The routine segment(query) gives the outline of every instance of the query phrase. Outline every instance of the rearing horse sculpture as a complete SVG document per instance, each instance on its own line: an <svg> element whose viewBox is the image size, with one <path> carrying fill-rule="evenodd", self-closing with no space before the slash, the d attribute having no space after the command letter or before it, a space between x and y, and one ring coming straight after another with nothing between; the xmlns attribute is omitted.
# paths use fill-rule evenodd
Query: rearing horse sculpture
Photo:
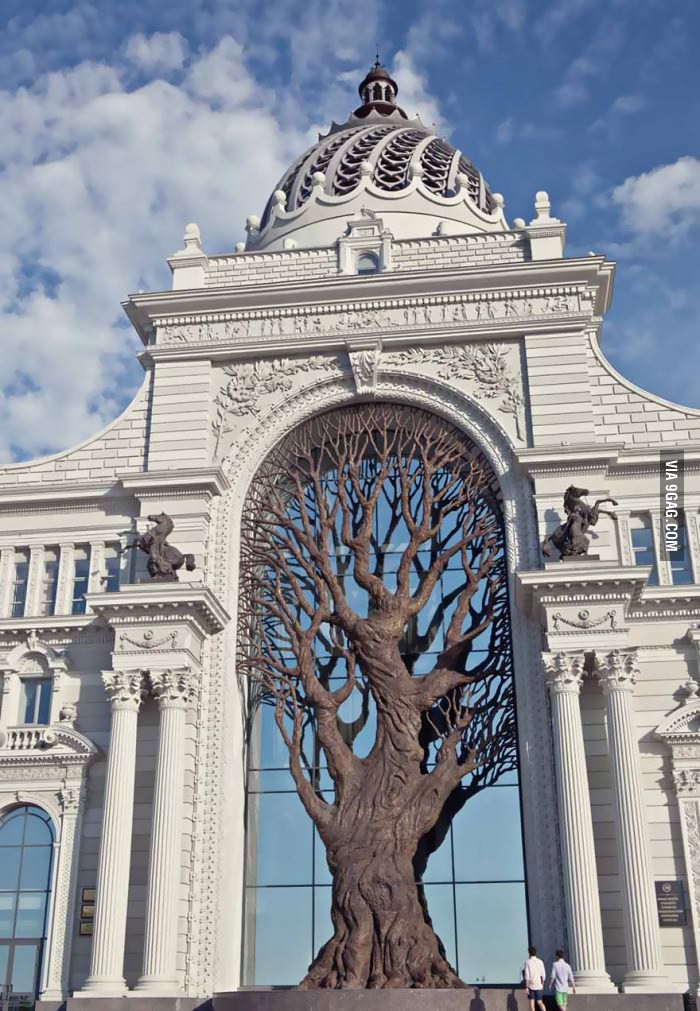
<svg viewBox="0 0 700 1011"><path fill-rule="evenodd" d="M616 521L616 515L608 510L600 509L601 505L608 502L617 505L617 501L611 498L598 499L591 507L582 498L589 494L588 490L569 485L564 496L564 508L567 518L553 533L546 537L542 545L544 556L550 556L552 543L559 551L560 558L587 555L591 541L586 535L589 528L596 525L600 514L611 516Z"/></svg>
<svg viewBox="0 0 700 1011"><path fill-rule="evenodd" d="M167 542L167 538L174 529L174 522L166 513L148 515L148 520L156 524L143 534L138 535L133 543L127 546L124 551L139 549L148 555L147 569L152 579L160 581L178 581L177 571L184 566L189 571L194 570L196 566L194 557L191 553L184 554Z"/></svg>

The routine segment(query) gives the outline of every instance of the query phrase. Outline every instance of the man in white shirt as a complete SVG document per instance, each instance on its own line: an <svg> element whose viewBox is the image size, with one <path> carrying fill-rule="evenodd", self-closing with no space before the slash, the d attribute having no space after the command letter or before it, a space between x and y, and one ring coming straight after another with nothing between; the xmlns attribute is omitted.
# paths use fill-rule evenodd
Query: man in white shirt
<svg viewBox="0 0 700 1011"><path fill-rule="evenodd" d="M537 956L537 950L535 946L529 946L528 951L529 957L523 968L523 983L526 989L529 1000L531 1011L537 1008L541 1011L546 1011L543 999L546 972L544 964Z"/></svg>
<svg viewBox="0 0 700 1011"><path fill-rule="evenodd" d="M569 987L575 995L576 992L575 983L571 966L566 962L563 950L557 950L556 955L556 960L553 964L551 974L550 983L550 987L554 987L556 1006L566 1008L568 1004Z"/></svg>

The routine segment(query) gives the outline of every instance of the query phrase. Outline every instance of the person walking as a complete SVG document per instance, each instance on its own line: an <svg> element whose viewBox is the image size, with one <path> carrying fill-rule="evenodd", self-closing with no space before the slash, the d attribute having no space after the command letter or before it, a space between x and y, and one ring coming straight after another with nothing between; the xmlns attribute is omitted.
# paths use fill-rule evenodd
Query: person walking
<svg viewBox="0 0 700 1011"><path fill-rule="evenodd" d="M523 981L529 1000L531 1011L535 1011L536 1007L540 1011L546 1011L543 999L546 974L545 966L541 959L537 957L537 948L532 944L528 949L528 959L525 963L522 971Z"/></svg>
<svg viewBox="0 0 700 1011"><path fill-rule="evenodd" d="M576 993L575 982L571 966L565 961L565 954L563 950L556 950L556 961L552 964L551 976L549 984L550 988L554 988L556 1006L566 1008L568 1004L569 987L574 994Z"/></svg>

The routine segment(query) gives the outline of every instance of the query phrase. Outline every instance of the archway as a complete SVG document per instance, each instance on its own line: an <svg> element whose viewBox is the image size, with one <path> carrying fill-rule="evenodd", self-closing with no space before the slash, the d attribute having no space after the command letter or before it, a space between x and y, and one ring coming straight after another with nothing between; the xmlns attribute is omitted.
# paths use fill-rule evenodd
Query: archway
<svg viewBox="0 0 700 1011"><path fill-rule="evenodd" d="M401 747L409 757L395 766L399 776L412 767L419 789L455 746L463 769L410 857L426 924L440 935L434 978L425 985L457 985L446 965L463 957L465 978L510 984L517 979L517 950L507 979L494 975L482 964L471 926L478 919L485 951L491 944L503 966L504 921L515 925L514 945L522 946L526 928L505 537L497 481L476 446L448 423L430 413L400 405L372 403L336 409L302 423L266 458L248 493L242 533L241 611L239 668L252 673L254 709L249 755L247 953L246 983L296 983L294 978L267 978L259 971L263 950L274 957L277 972L293 971L279 961L282 935L287 953L301 935L303 917L310 921L310 933L326 931L321 896L330 890L320 841L326 826L306 822L294 791L301 792L307 811L319 801L337 806L346 787L338 773L332 746L319 730L317 707L290 673L301 657L293 641L308 630L332 581L341 583L343 602L363 620L394 608L397 596L421 597L423 582L433 580L420 606L401 613L392 662L410 689L440 669L450 674ZM342 695L338 725L344 745L366 767L376 758L387 733L383 712L388 702L370 668L379 661L325 614L312 638L313 681L327 693ZM272 731L276 713L283 730L300 733L296 775L283 771L285 751ZM431 518L434 529L416 542L412 527ZM360 546L359 535L376 491L370 530ZM377 819L377 807L370 804L356 821ZM365 968L358 985L391 985L370 979ZM420 985L421 966L404 985ZM450 557L434 578L435 559ZM313 539L323 546L324 559L313 553ZM314 578L328 563L332 578ZM481 758L471 767L468 755L476 750ZM339 857L330 856L337 879ZM493 920L494 934L488 938L487 920ZM343 933L334 908L335 931ZM401 707L394 695L389 708Z"/></svg>

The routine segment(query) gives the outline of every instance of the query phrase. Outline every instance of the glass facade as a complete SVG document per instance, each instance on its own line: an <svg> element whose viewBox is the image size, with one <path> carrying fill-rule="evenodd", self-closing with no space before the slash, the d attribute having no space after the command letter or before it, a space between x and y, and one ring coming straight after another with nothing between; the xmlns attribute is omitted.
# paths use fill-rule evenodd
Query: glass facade
<svg viewBox="0 0 700 1011"><path fill-rule="evenodd" d="M50 892L54 835L49 816L38 807L26 805L11 810L0 818L0 983L3 987L3 993L9 997L11 1011L21 1011L32 1008L39 989L41 965L46 936L48 907Z"/></svg>
<svg viewBox="0 0 700 1011"><path fill-rule="evenodd" d="M498 572L504 591L498 594L496 623L472 640L465 662L466 672L493 668L504 711L503 737L511 742L499 757L500 766L469 773L452 798L455 814L423 870L417 869L416 882L423 889L432 923L454 968L466 982L499 985L517 984L528 939L527 909L517 753L505 553L501 543ZM250 986L290 986L299 983L322 944L334 935L330 915L331 878L322 841L299 799L288 767L289 755L276 724L273 700L253 684L248 740L245 935L243 983ZM431 672L437 665L465 578L464 558L456 553L442 573L425 608L410 622L400 646L403 662L413 677ZM390 591L397 588L397 570L409 538L404 524L391 522L391 502L377 507L371 565ZM343 736L358 757L367 757L376 741L376 709L367 685L359 684L338 712ZM316 792L332 803L335 787L316 736L311 713L305 725L302 749L305 771ZM353 579L353 559L339 536L333 566L348 604L360 615L368 614L369 596ZM330 691L345 683L345 659L320 635L315 655L317 677ZM411 592L416 590L430 565L432 546L429 542L412 563ZM487 591L481 586L472 597L472 627L480 623ZM440 550L459 528L460 518L451 517L440 528ZM434 769L435 745L425 744L425 773Z"/></svg>

